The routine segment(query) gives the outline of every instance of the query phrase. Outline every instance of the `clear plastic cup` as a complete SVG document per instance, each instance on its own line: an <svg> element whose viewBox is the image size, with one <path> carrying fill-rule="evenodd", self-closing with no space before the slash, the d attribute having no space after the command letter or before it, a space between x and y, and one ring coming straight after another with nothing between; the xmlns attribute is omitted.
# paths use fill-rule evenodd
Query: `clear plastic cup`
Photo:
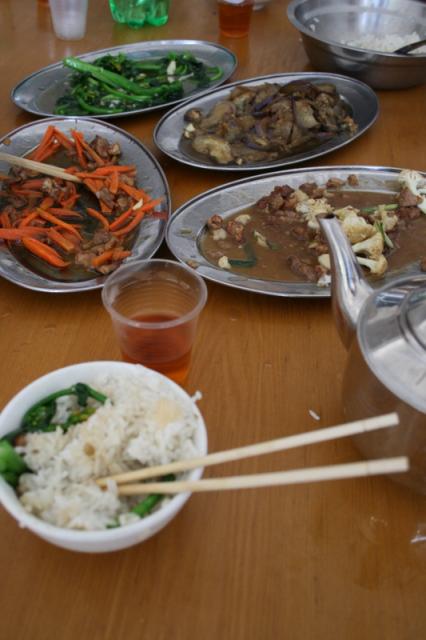
<svg viewBox="0 0 426 640"><path fill-rule="evenodd" d="M102 293L103 304L111 317L123 359L128 362L141 364L165 375L180 384L184 383L188 374L198 318L207 300L207 288L202 278L192 269L174 261L156 259L129 263L121 267L107 278Z"/></svg>
<svg viewBox="0 0 426 640"><path fill-rule="evenodd" d="M84 37L86 30L88 0L49 0L50 7L54 31L57 37L64 40L78 40Z"/></svg>

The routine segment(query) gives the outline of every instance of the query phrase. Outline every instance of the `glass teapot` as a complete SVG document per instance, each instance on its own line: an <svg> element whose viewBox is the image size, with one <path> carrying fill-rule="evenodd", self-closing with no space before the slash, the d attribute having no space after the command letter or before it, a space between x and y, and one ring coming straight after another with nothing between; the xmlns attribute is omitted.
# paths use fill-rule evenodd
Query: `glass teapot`
<svg viewBox="0 0 426 640"><path fill-rule="evenodd" d="M426 493L426 274L396 279L380 289L375 290L365 281L350 245L337 219L330 216L319 221L330 248L332 275L332 302L335 319L342 340L349 351L343 382L342 394L343 408L348 419L357 419L397 411L400 421L399 426L355 437L355 441L362 454L368 457L381 457L407 455L411 461L409 473L395 475L394 479L422 493Z"/></svg>

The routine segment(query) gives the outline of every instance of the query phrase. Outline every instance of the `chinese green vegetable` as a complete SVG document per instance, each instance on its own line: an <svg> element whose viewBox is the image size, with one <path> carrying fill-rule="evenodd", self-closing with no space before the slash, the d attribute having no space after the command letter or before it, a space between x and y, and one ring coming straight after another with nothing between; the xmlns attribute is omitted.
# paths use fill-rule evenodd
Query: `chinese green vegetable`
<svg viewBox="0 0 426 640"><path fill-rule="evenodd" d="M178 54L170 51L164 58L148 60L138 60L122 54L101 56L91 63L70 56L63 60L64 66L73 70L69 89L66 94L58 99L55 108L55 113L59 115L109 115L140 108L147 108L180 99L195 89L205 89L223 76L221 67L206 65L189 53Z"/></svg>
<svg viewBox="0 0 426 640"><path fill-rule="evenodd" d="M107 399L105 395L93 389L85 383L78 383L70 387L54 392L33 405L24 415L19 429L7 435L5 439L0 439L0 474L11 486L16 487L21 474L29 470L24 461L12 444L18 436L31 432L49 432L54 431L59 427L65 431L71 426L84 421L96 411L96 407L87 405L89 397L103 405ZM70 411L63 422L52 422L57 410L56 400L64 396L76 396L78 406L77 410Z"/></svg>

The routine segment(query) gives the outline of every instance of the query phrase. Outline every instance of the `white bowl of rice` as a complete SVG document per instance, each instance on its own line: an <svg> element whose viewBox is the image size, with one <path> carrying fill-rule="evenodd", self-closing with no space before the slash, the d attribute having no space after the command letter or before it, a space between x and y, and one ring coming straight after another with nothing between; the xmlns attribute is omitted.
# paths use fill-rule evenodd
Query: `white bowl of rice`
<svg viewBox="0 0 426 640"><path fill-rule="evenodd" d="M145 496L129 497L118 496L116 482L109 482L106 488L100 488L95 479L143 467L158 465L207 454L207 436L204 422L195 402L181 387L162 375L139 365L108 361L82 363L56 370L30 383L9 402L0 414L0 439L20 428L24 414L39 401L52 393L79 383L85 383L108 397L102 405L93 400L93 413L85 420L65 430L60 427L46 433L26 433L15 447L31 471L19 476L17 491L0 476L0 499L4 508L17 520L18 524L57 546L76 551L98 553L118 550L140 543L160 531L178 513L190 496L187 492L163 499L142 519L131 510ZM71 404L77 400L67 397L56 400L56 413L51 422L62 422L61 415L73 410ZM201 478L203 469L199 468L178 476L194 480Z"/></svg>

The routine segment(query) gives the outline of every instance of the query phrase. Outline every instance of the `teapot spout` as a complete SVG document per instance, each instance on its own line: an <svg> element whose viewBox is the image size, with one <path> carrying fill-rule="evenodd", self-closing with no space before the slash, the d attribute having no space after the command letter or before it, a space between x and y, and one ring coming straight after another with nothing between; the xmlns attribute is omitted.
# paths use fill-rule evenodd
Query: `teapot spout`
<svg viewBox="0 0 426 640"><path fill-rule="evenodd" d="M328 216L319 220L323 232L329 245L331 262L332 288L332 302L333 312L337 328L344 345L348 348L353 339L360 311L366 300L371 295L372 290L365 280L350 244L336 216Z"/></svg>

